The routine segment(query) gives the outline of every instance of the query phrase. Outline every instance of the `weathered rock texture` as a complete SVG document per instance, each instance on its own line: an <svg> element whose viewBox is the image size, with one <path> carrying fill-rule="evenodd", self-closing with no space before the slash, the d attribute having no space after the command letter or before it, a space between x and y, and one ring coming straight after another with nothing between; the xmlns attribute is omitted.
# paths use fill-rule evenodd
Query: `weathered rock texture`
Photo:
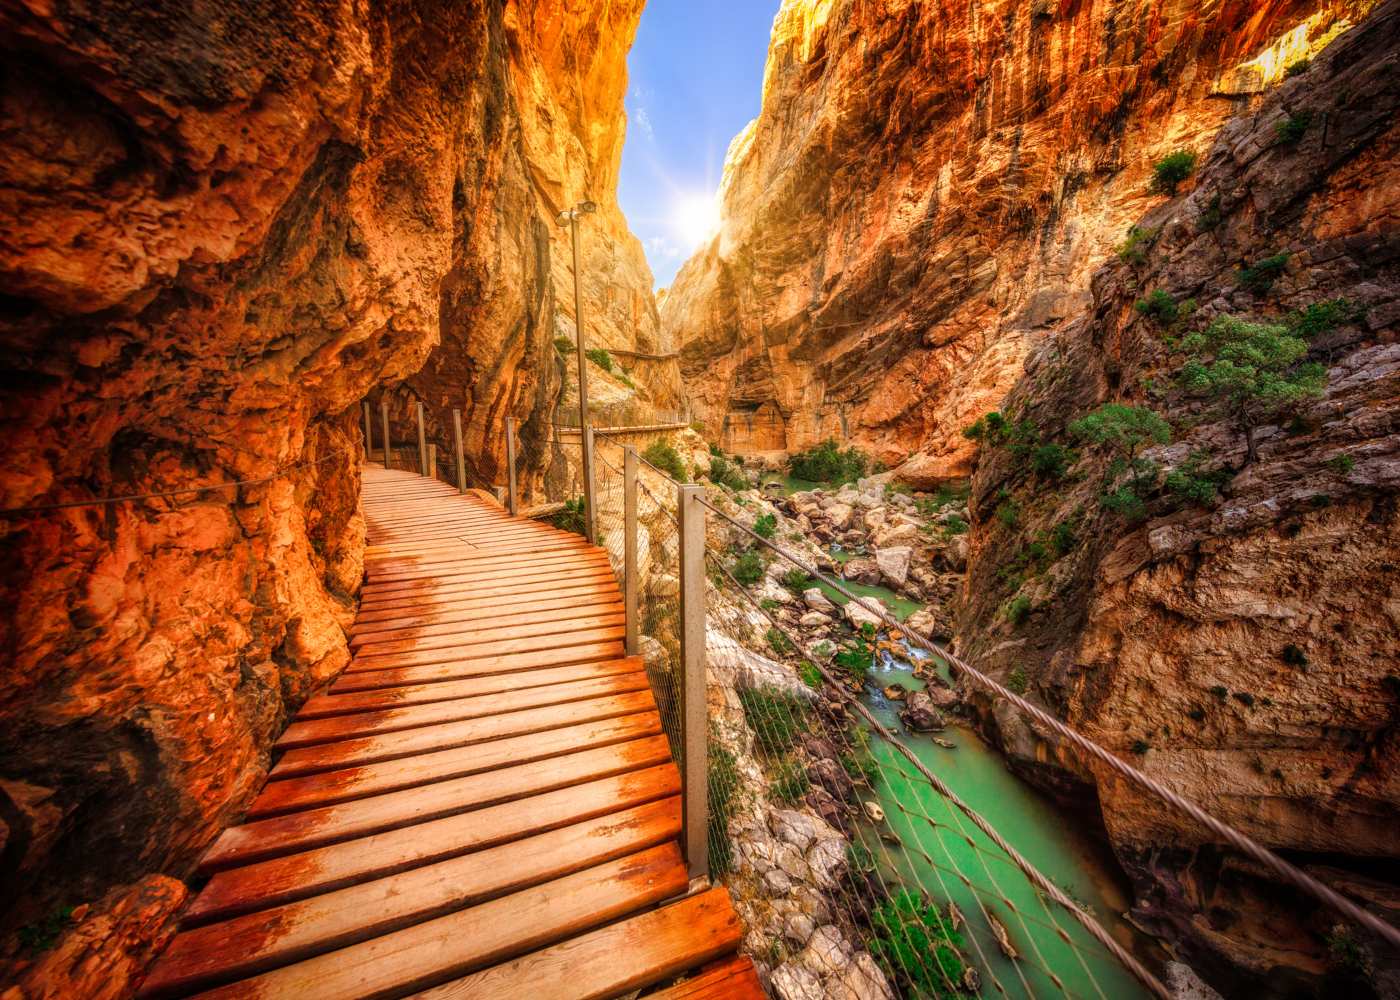
<svg viewBox="0 0 1400 1000"><path fill-rule="evenodd" d="M0 649L0 912L9 931L159 872L179 876L260 782L270 739L296 705L347 661L344 633L361 575L362 528L358 519L359 399L430 364L422 385L466 408L472 457L489 474L500 447L484 430L508 411L539 422L558 386L554 295L568 274L549 215L559 206L589 195L602 207L586 224L595 336L605 344L655 346L649 275L611 200L622 128L623 61L642 1L566 7L546 0L367 4L291 2L16 3L0 3L0 355L4 368L0 507L42 505L253 479L248 485L169 498L21 514L0 520ZM38 958L45 975L26 974L25 996L127 990L177 893L145 894L140 924L113 924L107 964L83 958L67 982L62 961Z"/></svg>
<svg viewBox="0 0 1400 1000"><path fill-rule="evenodd" d="M1097 499L1107 457L1088 451L1062 482L1037 478L1006 448L984 446L975 478L973 547L961 632L963 651L1004 678L1020 670L1031 692L1063 718L1225 820L1396 920L1400 913L1393 876L1400 814L1400 576L1400 343L1400 4L1390 2L1221 130L1187 195L1156 207L1140 221L1157 235L1141 263L1115 261L1096 274L1086 315L1033 355L1004 408L1064 444L1066 423L1108 399L1149 407L1171 420L1178 440L1149 454L1167 471L1199 452L1204 470L1221 472L1222 496L1205 507L1181 504L1158 488L1139 524L1102 510ZM987 722L1026 772L1097 796L1116 853L1138 885L1137 919L1164 934L1227 995L1242 995L1245 980L1272 996L1313 989L1331 961L1323 941L1337 919L1215 843L1207 832L1036 732L1009 711L997 710ZM1329 368L1327 393L1285 426L1260 428L1258 460L1248 463L1242 433L1176 387L1169 341L1223 313L1286 322L1289 312L1340 297L1351 303L1342 321L1313 339L1311 357ZM1173 330L1163 330L1133 306L1155 288L1200 305ZM1065 522L1074 525L1078 543L1038 573L1020 557ZM1287 269L1268 292L1251 292L1238 281L1239 267L1283 252ZM1303 113L1313 116L1297 144L1279 139L1278 124ZM1018 593L1032 609L1022 625L1006 620L1009 603ZM1383 996L1397 983L1377 957L1374 988Z"/></svg>
<svg viewBox="0 0 1400 1000"><path fill-rule="evenodd" d="M683 345L682 368L698 414L725 447L740 450L796 449L827 437L855 440L918 486L969 473L972 451L959 431L1002 399L1019 374L1029 346L1088 305L1088 278L1157 197L1147 191L1152 160L1180 147L1204 149L1223 121L1295 59L1362 14L1370 2L1189 3L1176 1L921 3L904 0L785 0L773 28L760 117L731 144L722 190L724 224L720 235L686 264L663 300L663 335Z"/></svg>

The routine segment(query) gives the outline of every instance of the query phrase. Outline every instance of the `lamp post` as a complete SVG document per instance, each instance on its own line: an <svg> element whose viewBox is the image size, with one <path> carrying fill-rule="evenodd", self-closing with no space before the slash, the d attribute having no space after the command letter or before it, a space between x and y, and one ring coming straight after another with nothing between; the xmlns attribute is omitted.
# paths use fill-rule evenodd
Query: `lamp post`
<svg viewBox="0 0 1400 1000"><path fill-rule="evenodd" d="M590 214L596 211L596 204L590 201L582 201L572 208L561 212L557 218L558 225L569 225L572 249L576 328L576 344L581 444L585 499L585 522L589 542L596 542L596 515L592 451L589 430L585 335L582 310L578 231L578 220L581 215Z"/></svg>

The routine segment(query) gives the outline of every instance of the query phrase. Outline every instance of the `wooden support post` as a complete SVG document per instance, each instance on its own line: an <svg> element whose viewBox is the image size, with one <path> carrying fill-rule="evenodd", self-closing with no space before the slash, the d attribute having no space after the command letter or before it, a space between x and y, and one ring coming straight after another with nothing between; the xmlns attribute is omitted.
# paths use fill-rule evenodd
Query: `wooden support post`
<svg viewBox="0 0 1400 1000"><path fill-rule="evenodd" d="M387 399L381 399L381 418L383 437L383 464L385 469L391 468L391 447L389 413L389 404Z"/></svg>
<svg viewBox="0 0 1400 1000"><path fill-rule="evenodd" d="M637 544L638 540L637 489L638 458L635 448L629 446L624 449L624 610L625 614L624 650L626 655L637 655L639 647L638 596L639 585Z"/></svg>
<svg viewBox="0 0 1400 1000"><path fill-rule="evenodd" d="M508 483L508 510L511 515L518 515L518 503L516 461L516 447L515 422L513 417L507 417L506 430L507 463Z"/></svg>
<svg viewBox="0 0 1400 1000"><path fill-rule="evenodd" d="M707 777L708 767L707 728L705 570L705 512L701 500L703 488L697 485L678 485L678 512L680 520L680 591L682 686L681 740L682 744L682 842L691 879L709 878Z"/></svg>
<svg viewBox="0 0 1400 1000"><path fill-rule="evenodd" d="M365 440L364 444L366 461L371 460L372 456L372 418L371 407L367 400L362 402L362 406Z"/></svg>
<svg viewBox="0 0 1400 1000"><path fill-rule="evenodd" d="M465 493L467 489L467 484L460 408L453 408L453 418L454 442L457 477L457 484L460 492Z"/></svg>
<svg viewBox="0 0 1400 1000"><path fill-rule="evenodd" d="M428 457L424 417L424 404L420 401L416 405L418 444L420 463L420 474L424 476L429 475L428 468Z"/></svg>
<svg viewBox="0 0 1400 1000"><path fill-rule="evenodd" d="M582 428L582 439L585 506L587 540L597 545L598 539L596 525L596 503L595 484L593 472L594 462L594 433L591 424Z"/></svg>
<svg viewBox="0 0 1400 1000"><path fill-rule="evenodd" d="M428 453L427 474L429 478L436 479L438 470L437 459L437 444L431 441L428 445Z"/></svg>

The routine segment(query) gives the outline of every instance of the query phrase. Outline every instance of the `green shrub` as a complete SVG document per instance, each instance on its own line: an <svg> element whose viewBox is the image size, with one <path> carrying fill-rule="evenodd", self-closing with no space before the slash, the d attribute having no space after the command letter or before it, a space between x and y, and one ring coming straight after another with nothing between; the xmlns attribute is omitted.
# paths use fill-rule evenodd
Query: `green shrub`
<svg viewBox="0 0 1400 1000"><path fill-rule="evenodd" d="M674 446L668 441L664 439L656 439L642 452L642 457L653 466L677 481L682 483L688 479L685 466Z"/></svg>
<svg viewBox="0 0 1400 1000"><path fill-rule="evenodd" d="M553 342L556 350L560 355L566 358L575 350L575 343L567 337L561 336L555 338Z"/></svg>
<svg viewBox="0 0 1400 1000"><path fill-rule="evenodd" d="M1224 702L1228 695L1228 689L1222 685L1215 685L1210 688L1211 693L1220 701Z"/></svg>
<svg viewBox="0 0 1400 1000"><path fill-rule="evenodd" d="M1010 673L1007 679L1005 686L1014 693L1019 695L1024 694L1028 686L1028 679L1025 670L1018 664Z"/></svg>
<svg viewBox="0 0 1400 1000"><path fill-rule="evenodd" d="M1192 150L1183 149L1172 152L1153 164L1153 178L1151 187L1154 192L1170 196L1175 195L1179 185L1194 172L1197 161L1197 154Z"/></svg>
<svg viewBox="0 0 1400 1000"><path fill-rule="evenodd" d="M1203 209L1197 220L1197 226L1200 231L1212 231L1219 226L1223 218L1221 194L1215 193Z"/></svg>
<svg viewBox="0 0 1400 1000"><path fill-rule="evenodd" d="M1150 748L1150 745L1142 739L1137 739L1132 745L1132 753L1139 755L1145 755Z"/></svg>
<svg viewBox="0 0 1400 1000"><path fill-rule="evenodd" d="M17 939L22 950L31 956L47 950L56 943L66 927L70 924L75 908L71 906L62 906L36 921L18 928Z"/></svg>
<svg viewBox="0 0 1400 1000"><path fill-rule="evenodd" d="M1156 289L1145 298L1137 301L1134 307L1138 313L1150 318L1162 326L1168 326L1178 318L1179 307L1175 299L1168 293L1161 289Z"/></svg>
<svg viewBox="0 0 1400 1000"><path fill-rule="evenodd" d="M994 443L1000 443L1010 425L1004 416L999 411L991 411L981 417L971 425L963 430L963 435L969 439Z"/></svg>
<svg viewBox="0 0 1400 1000"><path fill-rule="evenodd" d="M867 641L867 636L861 635L856 637L844 646L835 654L834 663L851 675L853 679L862 684L866 683L873 665L874 657L874 649Z"/></svg>
<svg viewBox="0 0 1400 1000"><path fill-rule="evenodd" d="M1250 266L1240 269L1237 273L1237 282L1243 287L1258 294L1266 294L1283 274L1291 255L1284 252L1263 259Z"/></svg>
<svg viewBox="0 0 1400 1000"><path fill-rule="evenodd" d="M1078 543L1075 519L1071 518L1057 524L1050 534L1050 542L1056 554L1061 557L1070 553Z"/></svg>
<svg viewBox="0 0 1400 1000"><path fill-rule="evenodd" d="M954 504L961 504L967 501L970 494L970 483L963 482L956 484L945 484L939 487L932 500L935 510Z"/></svg>
<svg viewBox="0 0 1400 1000"><path fill-rule="evenodd" d="M1099 499L1101 507L1109 512L1122 516L1131 523L1145 519L1147 515L1146 504L1142 497L1130 486L1125 485L1113 490L1101 493Z"/></svg>
<svg viewBox="0 0 1400 1000"><path fill-rule="evenodd" d="M709 743L707 767L707 781L709 812L707 835L712 875L722 876L733 870L732 842L729 835L729 824L735 810L735 797L739 787L740 778L735 755L712 734Z"/></svg>
<svg viewBox="0 0 1400 1000"><path fill-rule="evenodd" d="M765 513L757 518L753 526L753 531L763 539L771 539L776 531L776 516L772 513Z"/></svg>
<svg viewBox="0 0 1400 1000"><path fill-rule="evenodd" d="M846 861L849 868L853 871L866 873L875 871L876 865L873 853L861 841L853 840L847 843L846 854Z"/></svg>
<svg viewBox="0 0 1400 1000"><path fill-rule="evenodd" d="M1189 391L1217 402L1246 437L1247 463L1257 458L1253 432L1256 427L1295 412L1302 404L1323 394L1327 376L1323 364L1303 362L1309 348L1305 340L1279 325L1248 321L1225 315L1216 318L1206 329L1183 338L1182 347L1188 358L1179 373L1179 382Z"/></svg>
<svg viewBox="0 0 1400 1000"><path fill-rule="evenodd" d="M585 357L592 363L610 374L613 370L613 361L608 351L601 348L593 348L585 351Z"/></svg>
<svg viewBox="0 0 1400 1000"><path fill-rule="evenodd" d="M738 583L744 586L752 586L761 581L765 573L765 565L760 554L754 550L749 550L740 555L731 566L731 574Z"/></svg>
<svg viewBox="0 0 1400 1000"><path fill-rule="evenodd" d="M1311 112L1304 110L1291 115L1286 119L1277 123L1275 127L1277 143L1281 145L1292 146L1298 144L1309 129L1313 117Z"/></svg>
<svg viewBox="0 0 1400 1000"><path fill-rule="evenodd" d="M1252 708L1255 703L1254 696L1248 692L1233 692L1232 697L1247 707Z"/></svg>
<svg viewBox="0 0 1400 1000"><path fill-rule="evenodd" d="M722 456L714 453L712 445L712 454L708 476L711 482L737 492L751 488L752 484L748 477L738 468Z"/></svg>
<svg viewBox="0 0 1400 1000"><path fill-rule="evenodd" d="M758 748L769 755L779 756L790 750L808 725L808 712L806 702L795 696L771 687L740 689L738 696L749 724L754 733Z"/></svg>
<svg viewBox="0 0 1400 1000"><path fill-rule="evenodd" d="M943 525L943 534L948 537L964 534L969 530L969 526L967 522L960 517L954 516L947 519Z"/></svg>
<svg viewBox="0 0 1400 1000"><path fill-rule="evenodd" d="M783 804L795 804L805 796L810 787L810 780L804 766L799 761L789 758L781 762L771 780L770 791L773 799Z"/></svg>
<svg viewBox="0 0 1400 1000"><path fill-rule="evenodd" d="M785 655L793 650L793 645L781 631L771 626L765 634L765 639L772 650L779 655Z"/></svg>
<svg viewBox="0 0 1400 1000"><path fill-rule="evenodd" d="M1164 484L1180 506L1193 505L1207 508L1215 502L1220 484L1228 476L1228 472L1202 473L1201 466L1208 457L1205 452L1193 451L1180 467L1169 472Z"/></svg>
<svg viewBox="0 0 1400 1000"><path fill-rule="evenodd" d="M782 585L787 589L795 593L803 593L812 586L813 582L812 578L802 570L794 568L785 572L782 577Z"/></svg>
<svg viewBox="0 0 1400 1000"><path fill-rule="evenodd" d="M839 755L839 760L846 773L855 781L863 781L872 786L879 777L879 765L870 749L870 738L869 731L864 729L854 729L851 734L852 743L851 748Z"/></svg>
<svg viewBox="0 0 1400 1000"><path fill-rule="evenodd" d="M1064 477L1076 457L1072 450L1060 444L1050 443L1037 446L1031 454L1031 465L1036 474L1045 478L1058 480Z"/></svg>
<svg viewBox="0 0 1400 1000"><path fill-rule="evenodd" d="M1287 320L1287 325L1293 334L1307 340L1330 331L1338 326L1355 322L1360 318L1364 311L1344 298L1336 298L1312 303L1303 309L1290 314Z"/></svg>
<svg viewBox="0 0 1400 1000"><path fill-rule="evenodd" d="M586 506L584 498L580 497L564 501L563 508L547 519L557 528L582 535L586 534Z"/></svg>
<svg viewBox="0 0 1400 1000"><path fill-rule="evenodd" d="M803 682L809 687L814 689L818 689L822 686L824 679L821 673L816 666L807 661L803 661L799 668L799 675Z"/></svg>
<svg viewBox="0 0 1400 1000"><path fill-rule="evenodd" d="M1014 497L1007 494L996 509L995 515L1000 523L1007 529L1014 529L1019 519L1021 509L1020 504Z"/></svg>
<svg viewBox="0 0 1400 1000"><path fill-rule="evenodd" d="M1118 258L1126 263L1141 264L1147 261L1147 253L1155 241L1158 234L1156 229L1132 226L1128 231L1125 241L1117 249Z"/></svg>
<svg viewBox="0 0 1400 1000"><path fill-rule="evenodd" d="M963 995L960 984L964 975L964 962L958 950L963 940L944 919L937 908L910 890L901 890L875 908L870 917L872 936L868 949L889 977L910 985L905 995L932 998L956 997Z"/></svg>
<svg viewBox="0 0 1400 1000"><path fill-rule="evenodd" d="M1008 602L1005 608L1005 617L1013 627L1019 627L1026 619L1032 611L1032 602L1029 596L1024 594L1019 594Z"/></svg>
<svg viewBox="0 0 1400 1000"><path fill-rule="evenodd" d="M791 456L788 461L788 473L798 479L838 485L854 481L866 475L869 463L867 456L854 446L841 449L833 439L828 439L813 447Z"/></svg>
<svg viewBox="0 0 1400 1000"><path fill-rule="evenodd" d="M1307 71L1310 66L1310 59L1305 57L1294 62L1287 66L1284 74L1285 78L1293 78Z"/></svg>

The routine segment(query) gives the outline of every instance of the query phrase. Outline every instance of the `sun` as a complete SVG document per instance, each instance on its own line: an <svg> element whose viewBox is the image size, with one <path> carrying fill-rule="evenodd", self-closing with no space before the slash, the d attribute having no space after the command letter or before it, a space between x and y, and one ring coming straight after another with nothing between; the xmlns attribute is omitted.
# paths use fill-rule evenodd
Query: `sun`
<svg viewBox="0 0 1400 1000"><path fill-rule="evenodd" d="M705 243L719 231L722 222L717 198L713 196L697 195L689 195L680 199L674 209L673 224L679 237L692 247Z"/></svg>

